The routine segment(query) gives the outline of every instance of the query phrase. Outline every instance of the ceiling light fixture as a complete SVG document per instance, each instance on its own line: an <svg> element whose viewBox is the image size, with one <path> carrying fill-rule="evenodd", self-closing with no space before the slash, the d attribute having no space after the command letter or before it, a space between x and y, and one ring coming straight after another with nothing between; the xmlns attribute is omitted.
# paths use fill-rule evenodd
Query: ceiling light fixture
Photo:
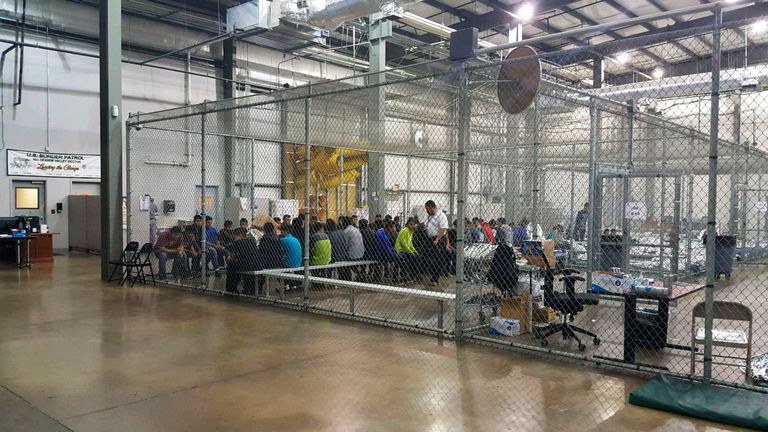
<svg viewBox="0 0 768 432"><path fill-rule="evenodd" d="M664 75L664 70L660 68L656 68L652 73L652 76L656 79L661 79Z"/></svg>
<svg viewBox="0 0 768 432"><path fill-rule="evenodd" d="M533 18L535 11L533 5L529 3L525 3L517 10L517 17L521 20L525 22L529 21Z"/></svg>
<svg viewBox="0 0 768 432"><path fill-rule="evenodd" d="M616 57L617 62L621 64L624 64L628 62L631 58L630 54L626 52L625 52L618 54Z"/></svg>
<svg viewBox="0 0 768 432"><path fill-rule="evenodd" d="M756 22L752 25L752 31L755 33L762 33L768 30L768 21L767 21L763 19Z"/></svg>

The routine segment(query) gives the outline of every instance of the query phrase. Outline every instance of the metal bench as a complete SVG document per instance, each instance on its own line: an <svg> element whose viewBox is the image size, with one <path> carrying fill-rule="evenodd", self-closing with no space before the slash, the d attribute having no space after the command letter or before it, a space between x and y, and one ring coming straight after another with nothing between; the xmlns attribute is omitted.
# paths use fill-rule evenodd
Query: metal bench
<svg viewBox="0 0 768 432"><path fill-rule="evenodd" d="M350 313L355 315L355 291L358 290L408 296L418 298L438 301L438 329L444 329L444 310L446 301L455 301L456 295L451 293L435 292L410 288L397 287L375 284L340 280L320 277L310 276L308 280L312 283L331 285L338 287L347 288L350 290ZM289 273L272 272L263 274L265 277L278 279L298 281L303 281L305 276ZM280 299L284 301L284 285L280 284Z"/></svg>

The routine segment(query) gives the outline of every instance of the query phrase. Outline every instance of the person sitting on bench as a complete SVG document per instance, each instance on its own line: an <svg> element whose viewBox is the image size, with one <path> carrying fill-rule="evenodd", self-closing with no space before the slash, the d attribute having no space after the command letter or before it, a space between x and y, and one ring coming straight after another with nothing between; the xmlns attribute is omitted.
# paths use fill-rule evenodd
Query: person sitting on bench
<svg viewBox="0 0 768 432"><path fill-rule="evenodd" d="M189 277L189 266L188 257L194 257L198 254L195 249L187 239L184 234L182 228L178 226L174 226L170 231L161 233L154 248L154 252L158 259L159 265L158 279L162 281L166 279L166 273L167 261L173 259L172 275L177 278Z"/></svg>
<svg viewBox="0 0 768 432"><path fill-rule="evenodd" d="M408 279L415 277L418 271L418 267L420 260L419 254L413 243L414 232L418 229L417 221L413 218L409 218L404 229L401 230L398 235L395 244L395 249L399 256Z"/></svg>
<svg viewBox="0 0 768 432"><path fill-rule="evenodd" d="M238 228L233 231L234 240L229 246L230 255L227 259L228 261L226 287L226 292L232 294L238 294L237 286L242 278L243 282L243 294L254 296L256 295L256 277L252 275L242 275L241 272L256 271L260 270L262 262L257 242L253 239L249 237L246 229Z"/></svg>

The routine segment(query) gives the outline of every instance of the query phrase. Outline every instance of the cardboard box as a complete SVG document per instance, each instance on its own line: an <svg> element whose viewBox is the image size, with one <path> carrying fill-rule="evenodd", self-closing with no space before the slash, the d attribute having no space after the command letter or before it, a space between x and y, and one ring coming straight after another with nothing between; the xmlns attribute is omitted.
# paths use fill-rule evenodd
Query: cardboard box
<svg viewBox="0 0 768 432"><path fill-rule="evenodd" d="M532 311L532 318L533 322L545 324L556 323L558 322L558 316L556 312L552 309L548 307L540 308L534 307Z"/></svg>
<svg viewBox="0 0 768 432"><path fill-rule="evenodd" d="M519 320L510 320L500 317L492 317L490 327L490 333L495 335L512 336L517 336L521 334L521 328Z"/></svg>
<svg viewBox="0 0 768 432"><path fill-rule="evenodd" d="M529 293L523 293L520 295L502 299L501 302L501 307L499 312L499 316L506 319L518 321L520 325L521 333L526 333L528 328L528 315Z"/></svg>

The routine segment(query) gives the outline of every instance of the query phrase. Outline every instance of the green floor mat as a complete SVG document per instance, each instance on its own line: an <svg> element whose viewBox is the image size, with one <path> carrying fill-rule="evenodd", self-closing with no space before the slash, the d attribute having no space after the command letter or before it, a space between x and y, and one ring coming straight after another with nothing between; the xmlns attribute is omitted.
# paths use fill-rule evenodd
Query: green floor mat
<svg viewBox="0 0 768 432"><path fill-rule="evenodd" d="M768 431L768 394L753 392L746 390L718 386L669 377L661 375L631 393L629 399L630 404L642 406L725 424L764 431Z"/></svg>

